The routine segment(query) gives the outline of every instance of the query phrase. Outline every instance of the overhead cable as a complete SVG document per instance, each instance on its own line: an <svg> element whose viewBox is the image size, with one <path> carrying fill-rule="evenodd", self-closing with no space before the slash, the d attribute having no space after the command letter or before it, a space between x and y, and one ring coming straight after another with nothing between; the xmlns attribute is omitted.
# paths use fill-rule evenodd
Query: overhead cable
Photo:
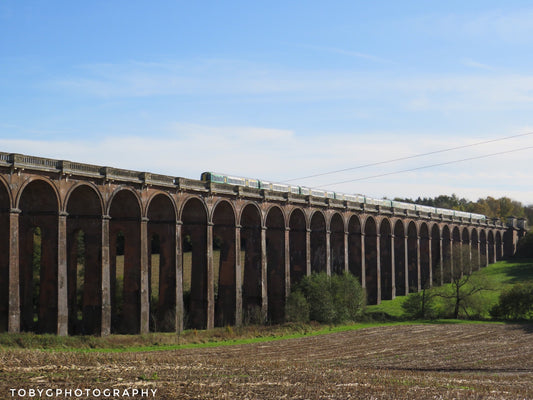
<svg viewBox="0 0 533 400"><path fill-rule="evenodd" d="M325 184L320 186L320 188L330 186L353 182L375 178L392 175L408 172L429 168L457 163L490 157L505 154L521 151L529 149L533 149L533 146L529 146L516 149L510 150L467 158L445 162L412 168L369 176L358 178L337 182ZM319 187L315 187L312 189L319 189Z"/></svg>
<svg viewBox="0 0 533 400"><path fill-rule="evenodd" d="M528 133L518 134L490 140L444 149L408 156L398 158L389 160L366 164L358 166L337 170L307 176L303 177L286 180L279 183L287 183L295 181L300 181L305 179L312 178L334 174L364 168L411 159L431 155L467 148L496 142L524 136L533 135L533 131ZM326 186L333 185L334 184L329 184Z"/></svg>

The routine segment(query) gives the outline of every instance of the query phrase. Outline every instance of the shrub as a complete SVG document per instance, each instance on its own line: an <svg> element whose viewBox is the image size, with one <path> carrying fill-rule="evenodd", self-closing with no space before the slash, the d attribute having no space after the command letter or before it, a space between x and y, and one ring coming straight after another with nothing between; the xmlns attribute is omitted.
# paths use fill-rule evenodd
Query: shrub
<svg viewBox="0 0 533 400"><path fill-rule="evenodd" d="M303 278L299 285L296 286L294 292L294 299L290 299L290 307L294 307L298 306L295 311L301 318L305 318L306 314L306 310L304 300L306 301L309 309L309 319L321 323L339 323L351 320L355 320L362 315L365 303L365 294L356 278L352 275L347 273L330 277L325 272L312 274ZM294 318L294 313L289 316ZM297 294L299 291L301 295Z"/></svg>
<svg viewBox="0 0 533 400"><path fill-rule="evenodd" d="M352 274L346 273L340 275L335 275L331 277L332 285L332 292L337 321L340 322L352 320L353 321L361 317L365 304L366 295L358 281Z"/></svg>
<svg viewBox="0 0 533 400"><path fill-rule="evenodd" d="M508 290L501 293L498 304L493 307L490 311L490 313L493 318L509 319L533 319L533 283L527 283L525 284L515 284Z"/></svg>
<svg viewBox="0 0 533 400"><path fill-rule="evenodd" d="M431 319L436 317L437 313L434 300L435 295L432 291L425 289L420 292L412 293L408 295L408 296L402 304L402 308L406 317L416 319L422 318L427 319Z"/></svg>
<svg viewBox="0 0 533 400"><path fill-rule="evenodd" d="M301 290L298 290L291 292L287 300L285 308L285 317L287 322L309 322L310 313L310 309L309 304L306 299Z"/></svg>

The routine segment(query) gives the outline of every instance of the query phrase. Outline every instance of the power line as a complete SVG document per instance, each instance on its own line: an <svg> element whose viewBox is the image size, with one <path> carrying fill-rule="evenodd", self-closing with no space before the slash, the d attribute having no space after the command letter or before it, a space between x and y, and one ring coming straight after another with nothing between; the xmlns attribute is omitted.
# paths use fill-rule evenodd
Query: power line
<svg viewBox="0 0 533 400"><path fill-rule="evenodd" d="M328 186L336 185L358 181L375 178L409 172L424 169L457 163L467 161L485 158L515 152L521 151L529 149L533 149L533 146L526 147L510 150L494 153L473 157L450 161L408 169L396 171L353 179L321 185L320 188ZM312 189L319 189L316 187Z"/></svg>
<svg viewBox="0 0 533 400"><path fill-rule="evenodd" d="M279 183L285 183L317 177L364 168L400 161L431 155L452 151L496 142L529 135L533 135L533 132L529 132L527 133L519 134L470 144L440 150L403 157L389 160L366 164L358 166L322 173L307 176L303 177L286 180ZM333 184L328 184L328 186Z"/></svg>

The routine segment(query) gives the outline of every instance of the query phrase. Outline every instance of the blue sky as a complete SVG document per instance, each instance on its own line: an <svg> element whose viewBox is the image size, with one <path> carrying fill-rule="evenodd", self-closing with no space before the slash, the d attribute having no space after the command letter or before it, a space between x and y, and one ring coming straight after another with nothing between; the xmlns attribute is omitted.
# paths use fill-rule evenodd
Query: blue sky
<svg viewBox="0 0 533 400"><path fill-rule="evenodd" d="M280 181L510 136L533 132L533 3L525 1L370 2L364 1L90 1L0 1L0 150L195 178L205 169ZM506 195L527 204L533 203L530 171L533 166L532 149L514 150L533 146L533 134L405 161L295 181L303 185L380 197L413 197L455 193L473 200L481 197ZM371 179L361 178L504 151L511 153Z"/></svg>

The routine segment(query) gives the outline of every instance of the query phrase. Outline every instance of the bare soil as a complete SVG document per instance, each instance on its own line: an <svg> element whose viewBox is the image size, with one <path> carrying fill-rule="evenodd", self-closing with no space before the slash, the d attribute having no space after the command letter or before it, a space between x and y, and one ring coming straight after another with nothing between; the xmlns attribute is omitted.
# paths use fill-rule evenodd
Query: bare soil
<svg viewBox="0 0 533 400"><path fill-rule="evenodd" d="M138 353L94 353L48 352L33 350L12 350L0 352L0 398L11 398L9 388L148 388L157 389L156 399L533 399L533 325L460 324L456 325L423 325L379 327L312 337L255 344L229 346L214 348Z"/></svg>

